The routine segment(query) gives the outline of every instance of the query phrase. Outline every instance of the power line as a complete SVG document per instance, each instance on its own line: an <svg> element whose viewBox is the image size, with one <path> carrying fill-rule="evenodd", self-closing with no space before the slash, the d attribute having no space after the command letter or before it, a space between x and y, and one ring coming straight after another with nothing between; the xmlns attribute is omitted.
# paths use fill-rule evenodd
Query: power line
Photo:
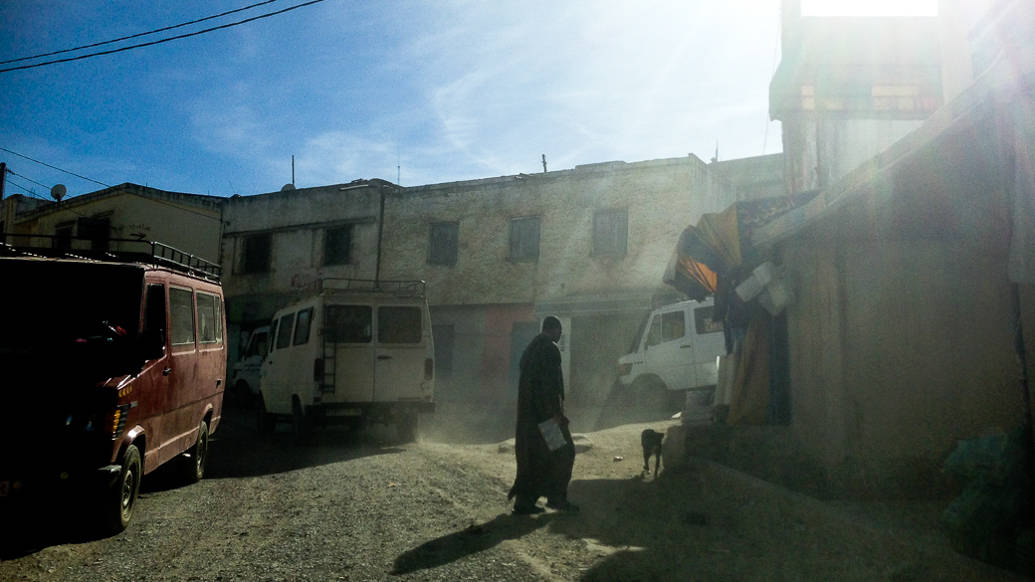
<svg viewBox="0 0 1035 582"><path fill-rule="evenodd" d="M51 187L36 181L32 179L13 171L14 170L7 169L8 173L17 176L41 187L45 188L49 190Z"/></svg>
<svg viewBox="0 0 1035 582"><path fill-rule="evenodd" d="M273 12L218 26L202 30L129 46L72 57L63 58L39 63L0 69L0 73L39 67L60 63L74 61L92 57L116 53L138 48L156 45L171 41L199 35L218 30L229 28L250 22L266 18L325 1L323 0L310 0L310 1Z"/></svg>
<svg viewBox="0 0 1035 582"><path fill-rule="evenodd" d="M106 187L111 187L111 186L73 172L62 169L19 153L0 146L0 150L4 151L42 165L77 177L100 185Z"/></svg>
<svg viewBox="0 0 1035 582"><path fill-rule="evenodd" d="M93 43L72 48L60 50L7 60L0 61L0 64L5 64L56 55L119 42L170 30L218 18L260 6L278 1L279 0L266 0L245 7L175 25L165 27L145 32L122 37L111 40Z"/></svg>

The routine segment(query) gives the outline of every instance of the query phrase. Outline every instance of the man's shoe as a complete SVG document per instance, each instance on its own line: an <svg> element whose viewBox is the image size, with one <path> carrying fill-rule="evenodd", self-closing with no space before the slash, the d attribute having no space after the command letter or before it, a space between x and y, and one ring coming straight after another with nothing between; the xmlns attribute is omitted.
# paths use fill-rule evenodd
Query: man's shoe
<svg viewBox="0 0 1035 582"><path fill-rule="evenodd" d="M521 506L515 505L513 509L513 514L518 515L532 515L544 513L545 509L536 505L526 506Z"/></svg>
<svg viewBox="0 0 1035 582"><path fill-rule="evenodd" d="M554 503L548 502L547 505L550 509L568 513L578 513L580 510L579 506L574 504L569 501L565 501L560 503Z"/></svg>

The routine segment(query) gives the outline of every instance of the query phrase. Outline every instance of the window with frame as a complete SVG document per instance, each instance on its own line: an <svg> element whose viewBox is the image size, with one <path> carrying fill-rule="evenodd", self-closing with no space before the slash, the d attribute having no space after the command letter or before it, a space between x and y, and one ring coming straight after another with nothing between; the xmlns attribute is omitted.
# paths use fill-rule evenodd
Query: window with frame
<svg viewBox="0 0 1035 582"><path fill-rule="evenodd" d="M686 322L683 311L676 311L655 315L652 320L650 329L648 333L647 346L653 346L662 343L677 340L685 336L686 328Z"/></svg>
<svg viewBox="0 0 1035 582"><path fill-rule="evenodd" d="M362 305L330 305L325 307L325 324L324 333L328 340L335 343L370 343L372 339L372 307Z"/></svg>
<svg viewBox="0 0 1035 582"><path fill-rule="evenodd" d="M717 321L713 319L714 310L714 306L707 306L694 309L695 327L697 334L702 334L720 332L725 328L722 320Z"/></svg>
<svg viewBox="0 0 1035 582"><path fill-rule="evenodd" d="M293 325L296 313L292 313L282 316L280 319L276 342L276 349L282 349L290 346L291 344Z"/></svg>
<svg viewBox="0 0 1035 582"><path fill-rule="evenodd" d="M513 261L537 261L539 256L540 228L540 217L522 217L510 220L510 247L509 258Z"/></svg>
<svg viewBox="0 0 1035 582"><path fill-rule="evenodd" d="M429 241L428 264L451 266L456 265L458 246L458 222L440 222L429 224Z"/></svg>
<svg viewBox="0 0 1035 582"><path fill-rule="evenodd" d="M59 249L71 249L73 232L75 222L67 222L57 225L55 232L55 237L53 241L54 248Z"/></svg>
<svg viewBox="0 0 1035 582"><path fill-rule="evenodd" d="M77 220L77 233L80 238L90 239L90 249L96 251L104 251L108 250L111 230L110 217L82 217Z"/></svg>
<svg viewBox="0 0 1035 582"><path fill-rule="evenodd" d="M198 292L196 296L198 319L198 334L200 343L222 343L222 329L221 302L217 296L205 293Z"/></svg>
<svg viewBox="0 0 1035 582"><path fill-rule="evenodd" d="M324 237L324 254L323 265L345 265L350 263L353 231L353 225L352 224L326 229Z"/></svg>
<svg viewBox="0 0 1035 582"><path fill-rule="evenodd" d="M293 340L293 345L301 345L307 343L309 339L313 307L298 311L295 323L295 328Z"/></svg>
<svg viewBox="0 0 1035 582"><path fill-rule="evenodd" d="M628 222L626 209L608 209L598 211L594 214L593 231L593 254L607 256L624 256L627 251Z"/></svg>
<svg viewBox="0 0 1035 582"><path fill-rule="evenodd" d="M172 287L169 291L170 317L171 315L170 330L171 345L175 346L193 345L195 340L194 311L194 305L193 294L191 290Z"/></svg>
<svg viewBox="0 0 1035 582"><path fill-rule="evenodd" d="M269 272L270 267L272 234L265 233L244 237L242 241L242 255L240 267L240 272L243 274L262 273Z"/></svg>
<svg viewBox="0 0 1035 582"><path fill-rule="evenodd" d="M421 309L417 307L403 306L384 306L378 308L378 342L383 343L420 343L422 331Z"/></svg>

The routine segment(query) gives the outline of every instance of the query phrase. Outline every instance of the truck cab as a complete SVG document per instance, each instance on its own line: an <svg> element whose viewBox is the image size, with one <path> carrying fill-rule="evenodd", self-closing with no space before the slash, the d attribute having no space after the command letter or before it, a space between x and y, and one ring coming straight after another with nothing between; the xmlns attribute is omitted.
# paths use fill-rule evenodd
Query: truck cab
<svg viewBox="0 0 1035 582"><path fill-rule="evenodd" d="M618 358L618 375L619 389L625 391L633 399L649 407L682 406L688 392L692 392L702 404L713 395L718 378L719 357L725 354L725 346L722 321L713 319L713 300L709 298L704 301L685 301L661 307L651 312L642 332L636 341L634 351Z"/></svg>

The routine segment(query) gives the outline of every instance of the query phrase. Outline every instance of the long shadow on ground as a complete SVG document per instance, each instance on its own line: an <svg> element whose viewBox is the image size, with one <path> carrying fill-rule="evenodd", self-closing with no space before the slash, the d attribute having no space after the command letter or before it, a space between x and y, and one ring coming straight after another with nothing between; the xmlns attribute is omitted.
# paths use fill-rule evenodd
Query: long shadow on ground
<svg viewBox="0 0 1035 582"><path fill-rule="evenodd" d="M551 522L554 515L548 514L533 517L502 514L492 520L478 525L474 525L459 531L429 541L398 556L394 562L393 575L399 575L441 566L494 547L505 540L519 538Z"/></svg>

